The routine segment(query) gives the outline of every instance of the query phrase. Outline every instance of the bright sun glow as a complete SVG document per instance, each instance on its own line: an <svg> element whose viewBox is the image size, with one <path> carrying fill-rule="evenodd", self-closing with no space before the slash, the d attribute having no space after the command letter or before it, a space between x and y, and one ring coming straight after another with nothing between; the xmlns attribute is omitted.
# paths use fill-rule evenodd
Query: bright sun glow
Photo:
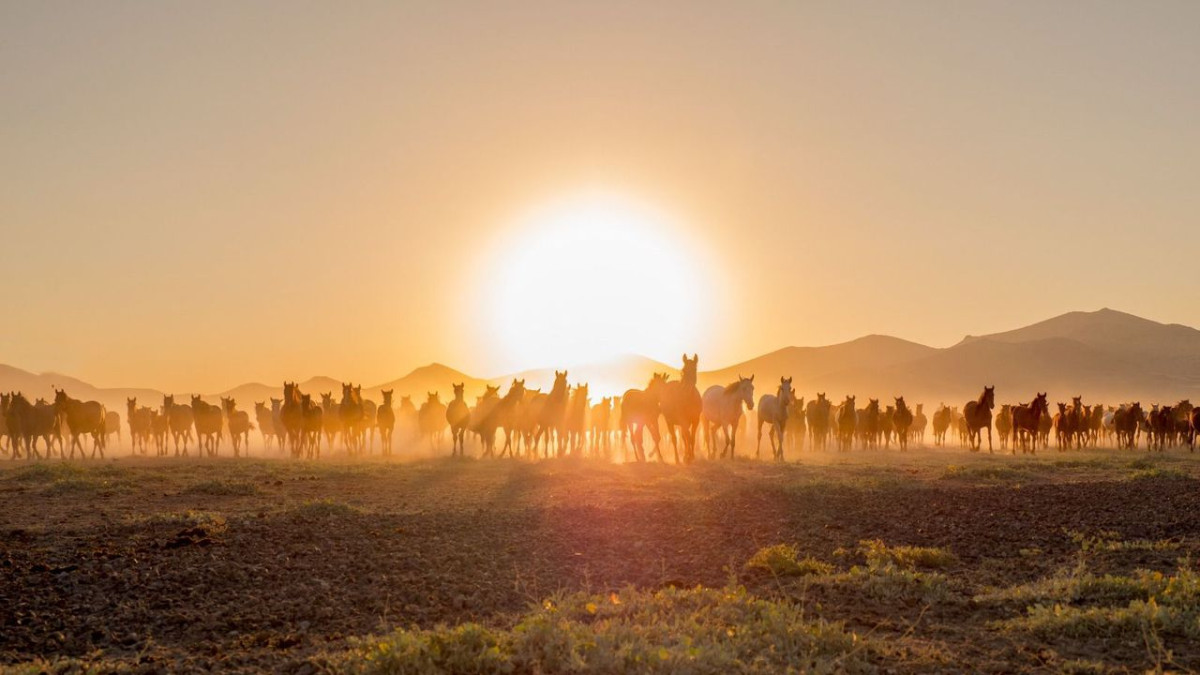
<svg viewBox="0 0 1200 675"><path fill-rule="evenodd" d="M520 222L520 231L499 254L488 281L491 290L486 293L497 358L515 367L543 367L593 362L632 352L673 362L688 348L702 324L706 297L701 266L685 239L665 216L633 201L608 195L588 195L564 200L537 211Z"/></svg>

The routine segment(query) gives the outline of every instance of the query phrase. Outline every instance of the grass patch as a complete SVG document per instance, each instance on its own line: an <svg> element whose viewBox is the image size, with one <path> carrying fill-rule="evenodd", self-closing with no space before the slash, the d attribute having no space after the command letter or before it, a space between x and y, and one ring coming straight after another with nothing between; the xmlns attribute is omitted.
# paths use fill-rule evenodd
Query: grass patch
<svg viewBox="0 0 1200 675"><path fill-rule="evenodd" d="M383 637L361 641L348 653L329 659L334 670L359 673L664 672L839 672L868 670L865 655L871 645L837 623L805 618L802 608L789 602L760 599L741 588L670 590L651 592L630 589L607 596L574 594L556 597L523 616L510 631L469 624L425 630L400 630Z"/></svg>
<svg viewBox="0 0 1200 675"><path fill-rule="evenodd" d="M1068 530L1067 533L1073 542L1079 545L1082 552L1117 552L1140 551L1158 551L1177 550L1180 546L1180 542L1169 540L1147 540L1143 539L1131 540L1124 540L1120 538L1120 534L1112 531L1102 531L1095 535L1090 535L1081 532Z"/></svg>
<svg viewBox="0 0 1200 675"><path fill-rule="evenodd" d="M1024 480L1030 478L1030 473L1022 468L1007 466L973 466L947 465L941 477L945 479L978 480L1003 482Z"/></svg>
<svg viewBox="0 0 1200 675"><path fill-rule="evenodd" d="M890 564L903 569L925 568L930 569L945 569L958 563L957 557L947 549L932 547L904 546L888 546L880 540L865 540L859 542L858 551L866 560L869 567L882 567Z"/></svg>
<svg viewBox="0 0 1200 675"><path fill-rule="evenodd" d="M1174 480L1185 479L1189 479L1190 475L1186 472L1176 468L1152 466L1148 468L1137 469L1128 475L1127 480L1134 481L1156 479L1170 479Z"/></svg>
<svg viewBox="0 0 1200 675"><path fill-rule="evenodd" d="M199 494L217 496L251 496L259 494L260 490L257 486L250 482L238 480L208 480L192 484L186 487L183 493L188 494Z"/></svg>
<svg viewBox="0 0 1200 675"><path fill-rule="evenodd" d="M1183 560L1173 574L1139 570L1129 577L1108 575L1099 577L1080 571L1001 591L982 600L1035 602L1023 616L1000 622L1001 628L1029 632L1044 638L1066 637L1073 638L1099 637L1133 639L1146 639L1162 635L1193 638L1200 637L1200 574L1189 568L1189 563Z"/></svg>
<svg viewBox="0 0 1200 675"><path fill-rule="evenodd" d="M80 477L83 473L83 469L77 465L64 462L52 462L48 462L33 464L16 469L8 479L25 482L49 482Z"/></svg>
<svg viewBox="0 0 1200 675"><path fill-rule="evenodd" d="M794 545L777 544L773 546L761 548L745 564L746 569L766 571L777 576L827 575L833 573L833 566L829 564L811 557L800 558L798 548Z"/></svg>
<svg viewBox="0 0 1200 675"><path fill-rule="evenodd" d="M294 508L294 513L300 517L313 519L333 517L342 517L360 514L362 509L328 498L323 499L307 501Z"/></svg>

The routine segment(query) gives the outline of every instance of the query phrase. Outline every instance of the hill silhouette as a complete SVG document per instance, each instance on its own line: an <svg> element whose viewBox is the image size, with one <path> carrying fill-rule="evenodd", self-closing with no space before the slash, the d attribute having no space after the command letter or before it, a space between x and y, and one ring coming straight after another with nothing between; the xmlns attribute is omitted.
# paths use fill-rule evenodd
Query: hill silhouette
<svg viewBox="0 0 1200 675"><path fill-rule="evenodd" d="M740 375L756 374L759 395L770 392L780 376L793 376L797 390L807 397L820 390L837 399L847 393L887 400L889 396L904 395L912 402L960 404L977 395L983 384L996 385L998 402L1026 401L1037 391L1049 391L1053 401L1080 394L1090 401L1172 402L1182 398L1200 399L1200 330L1176 324L1164 324L1107 308L1091 312L1071 312L1013 330L982 336L968 336L949 348L936 348L885 335L871 335L843 343L817 347L786 347L737 364L699 373L700 386L728 383ZM364 395L379 402L381 389L394 389L397 397L410 395L420 402L428 391L439 391L447 401L453 383L466 382L469 400L481 393L488 383L506 389L513 378L524 378L528 387L547 389L553 382L554 366L487 379L474 377L438 362L417 368L403 377L364 388ZM137 397L141 405L160 405L163 392L148 388L99 388L71 376L53 373L36 374L8 365L0 365L0 391L19 390L34 398L52 398L54 387L66 388L73 397L97 400L124 414L126 397ZM653 372L665 371L678 378L677 367L638 355L625 355L598 362L567 367L572 383L589 382L593 398L643 386ZM242 409L251 410L254 402L281 396L281 384L248 383L204 398L214 403L219 396L234 396ZM329 391L340 396L340 379L321 376L299 382L303 390L314 395ZM173 392L185 401L191 392Z"/></svg>

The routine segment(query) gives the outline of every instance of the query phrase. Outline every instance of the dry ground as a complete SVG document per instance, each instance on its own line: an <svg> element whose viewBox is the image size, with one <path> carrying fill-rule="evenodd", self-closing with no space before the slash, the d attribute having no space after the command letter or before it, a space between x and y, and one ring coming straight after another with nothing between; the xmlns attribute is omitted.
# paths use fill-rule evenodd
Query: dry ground
<svg viewBox="0 0 1200 675"><path fill-rule="evenodd" d="M1103 623L1021 626L1034 604L1123 608L1128 598L1104 606L1083 594L1038 599L1019 590L1040 580L1192 569L1200 541L1200 461L1183 451L1150 457L1143 452L1048 452L1031 459L929 450L802 454L799 463L701 462L691 467L604 464L591 461L487 461L436 459L405 463L327 461L120 459L103 462L0 465L0 663L36 670L80 666L165 672L200 669L306 672L338 667L356 637L472 621L502 629L562 592L742 586L757 597L799 604L807 616L839 621L872 648L860 662L869 670L912 672L1200 669L1200 646L1187 629L1149 623L1133 631ZM943 548L951 559L877 574L866 561L861 541ZM794 544L800 555L831 564L833 572L790 577L745 567L757 550L776 544Z"/></svg>

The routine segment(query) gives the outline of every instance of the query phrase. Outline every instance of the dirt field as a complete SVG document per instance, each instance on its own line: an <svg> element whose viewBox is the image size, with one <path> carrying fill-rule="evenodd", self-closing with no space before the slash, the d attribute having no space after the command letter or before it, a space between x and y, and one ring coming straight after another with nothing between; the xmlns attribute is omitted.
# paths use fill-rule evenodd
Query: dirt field
<svg viewBox="0 0 1200 675"><path fill-rule="evenodd" d="M303 672L357 669L374 647L358 638L475 622L500 632L581 592L618 604L621 594L698 586L746 592L775 606L798 608L805 620L826 619L852 638L837 658L808 664L836 669L899 672L1200 670L1200 592L1194 559L1200 543L1200 460L1180 450L1149 458L1145 452L1046 452L1033 459L926 450L902 454L894 451L804 454L798 464L700 462L692 467L602 464L590 461L487 461L436 459L408 463L118 459L99 463L0 464L0 663L37 670L91 665L99 669L174 672L195 669ZM662 650L666 670L709 670L706 652L695 646L686 658ZM744 670L775 670L769 659Z"/></svg>

